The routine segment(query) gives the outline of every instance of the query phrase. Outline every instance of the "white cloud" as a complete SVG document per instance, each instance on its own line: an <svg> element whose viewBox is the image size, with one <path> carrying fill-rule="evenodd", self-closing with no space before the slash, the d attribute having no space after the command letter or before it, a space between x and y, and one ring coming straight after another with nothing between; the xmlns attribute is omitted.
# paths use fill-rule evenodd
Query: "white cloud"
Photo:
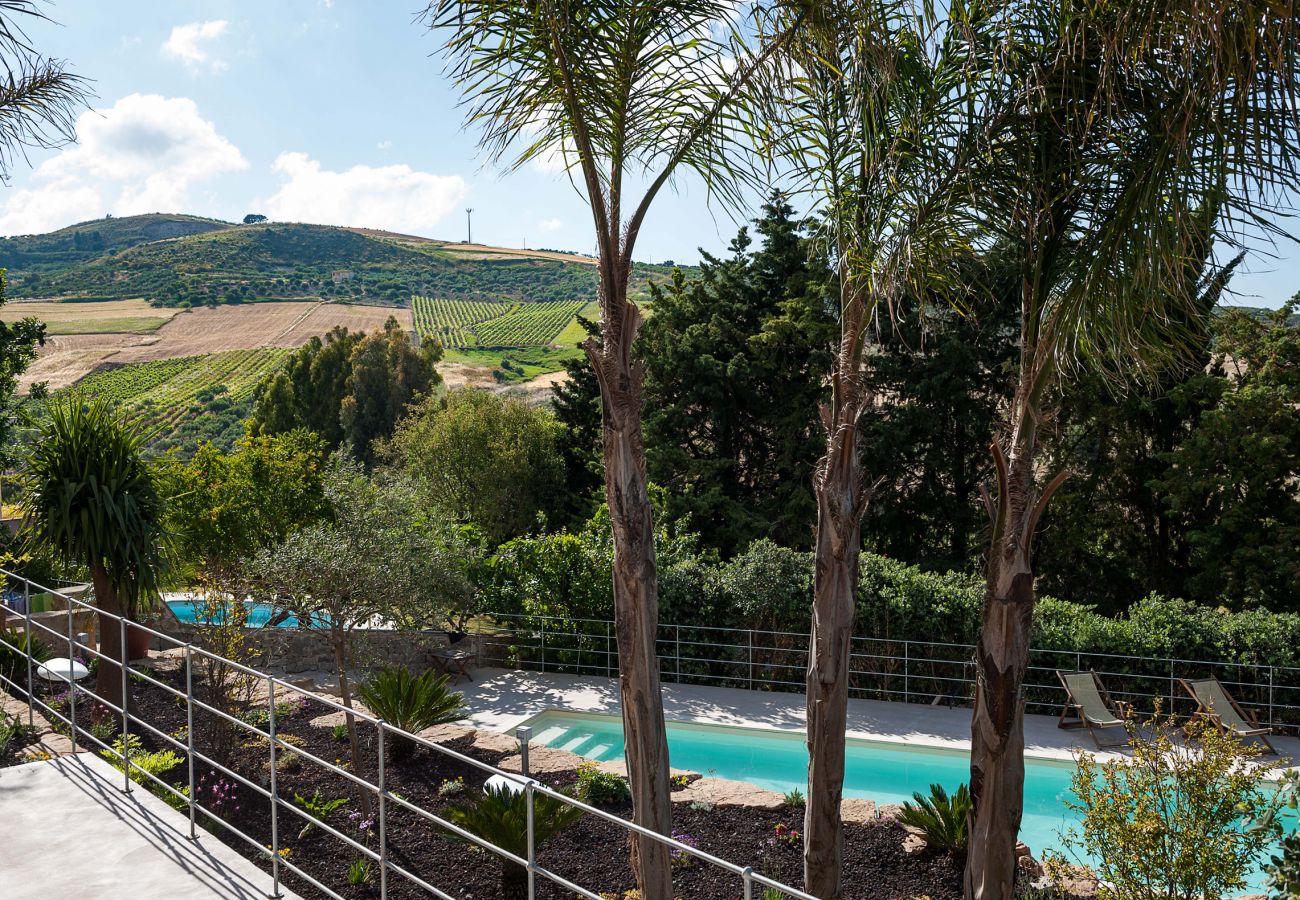
<svg viewBox="0 0 1300 900"><path fill-rule="evenodd" d="M392 140L387 139L379 141L376 145L377 149L382 151L390 149L392 146Z"/></svg>
<svg viewBox="0 0 1300 900"><path fill-rule="evenodd" d="M161 49L163 55L180 61L193 71L197 71L205 67L214 72L220 71L226 68L225 62L212 56L210 46L224 34L229 24L224 20L212 20L214 21L196 22L175 26Z"/></svg>
<svg viewBox="0 0 1300 900"><path fill-rule="evenodd" d="M468 184L458 175L437 175L412 169L405 164L376 167L358 165L344 171L329 171L303 152L285 152L274 161L273 169L282 179L279 189L269 198L257 204L277 221L297 221L336 225L352 225L419 233L431 230L468 195Z"/></svg>
<svg viewBox="0 0 1300 900"><path fill-rule="evenodd" d="M563 225L561 220L555 217L542 220L538 224L539 230L550 233L555 232L561 229Z"/></svg>
<svg viewBox="0 0 1300 900"><path fill-rule="evenodd" d="M0 216L0 234L36 233L105 214L126 215L150 212L186 212L192 188L214 176L247 168L248 163L235 145L218 133L213 123L202 118L193 99L133 94L119 99L111 108L84 112L76 122L77 143L40 164L32 175L29 185L8 195Z"/></svg>

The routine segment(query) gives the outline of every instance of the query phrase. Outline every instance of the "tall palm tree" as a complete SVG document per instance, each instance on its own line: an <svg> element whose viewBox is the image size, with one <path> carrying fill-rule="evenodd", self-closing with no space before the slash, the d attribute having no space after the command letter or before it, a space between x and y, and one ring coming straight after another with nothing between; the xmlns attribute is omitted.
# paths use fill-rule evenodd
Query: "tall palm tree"
<svg viewBox="0 0 1300 900"><path fill-rule="evenodd" d="M959 167L964 137L961 62L947 54L943 23L926 5L905 0L825 0L815 3L776 4L762 19L762 30L783 33L796 13L805 20L761 88L766 111L765 150L820 214L821 237L839 272L841 336L830 375L830 397L821 409L827 447L814 473L818 510L810 649L806 676L809 792L805 812L804 867L806 891L822 898L839 897L842 848L841 806L851 637L854 627L862 522L872 491L872 479L858 447L858 422L864 410L877 401L865 376L864 362L881 319L891 315L906 294L943 298L963 246L954 174Z"/></svg>
<svg viewBox="0 0 1300 900"><path fill-rule="evenodd" d="M1023 803L1023 705L1021 697L1035 604L1032 545L1038 520L1065 473L1043 473L1037 459L1057 389L1076 367L1088 366L1120 383L1155 374L1195 349L1201 309L1187 267L1205 254L1207 221L1220 245L1246 245L1281 232L1267 214L1287 189L1296 188L1300 99L1300 11L1268 0L989 0L965 5L960 37L972 60L973 89L985 117L981 152L969 170L972 200L990 244L1009 252L1018 272L1017 308L1021 338L1018 378L1002 436L992 447L997 484L986 500L992 522L982 627L975 654L976 691L972 730L971 788L974 805L964 891L969 898L1010 898L1015 874L1014 849Z"/></svg>
<svg viewBox="0 0 1300 900"><path fill-rule="evenodd" d="M626 756L636 823L669 835L671 814L667 748L656 647L658 620L657 576L641 422L645 368L632 347L642 316L627 294L636 242L655 199L674 175L687 170L703 176L711 195L732 204L741 201L742 173L730 164L725 148L746 123L737 113L742 93L764 58L752 58L725 34L736 8L726 0L631 0L601 4L565 0L432 0L423 20L446 33L444 52L469 104L469 122L482 128L481 145L492 159L514 168L536 161L559 162L589 206L595 227L599 277L600 332L584 345L601 389L604 474L614 542L613 588ZM670 856L664 844L639 836L632 852L640 888L647 900L671 898Z"/></svg>
<svg viewBox="0 0 1300 900"><path fill-rule="evenodd" d="M104 702L123 707L121 668L127 661L127 648L122 644L120 625L107 615L133 617L143 605L156 599L164 561L164 502L157 490L153 471L141 453L141 434L118 420L106 400L85 401L75 397L50 402L47 419L27 460L23 504L26 541L58 556L66 565L88 567L100 613L99 627L101 659L97 668L96 693Z"/></svg>

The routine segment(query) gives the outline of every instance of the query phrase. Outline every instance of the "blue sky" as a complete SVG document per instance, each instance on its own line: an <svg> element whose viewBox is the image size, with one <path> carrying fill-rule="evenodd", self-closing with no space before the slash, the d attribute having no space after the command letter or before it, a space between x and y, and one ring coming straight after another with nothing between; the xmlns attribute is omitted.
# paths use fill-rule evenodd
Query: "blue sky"
<svg viewBox="0 0 1300 900"><path fill-rule="evenodd" d="M27 32L41 52L68 60L76 71L94 80L94 110L80 119L78 146L31 156L32 168L20 164L0 192L0 235L43 231L108 213L187 212L233 220L255 211L279 219L377 227L449 239L465 237L465 207L472 205L475 240L505 246L549 247L587 252L594 249L588 209L561 174L532 166L508 175L484 167L472 134L463 130L457 94L442 73L435 36L413 21L420 0L183 0L164 4L151 0L60 0L48 8L58 24L36 23ZM698 248L721 253L737 228L729 214L708 207L702 186L686 180L659 198L638 242L638 259L697 262ZM1285 245L1275 260L1256 255L1234 283L1239 303L1276 306L1300 288L1300 251Z"/></svg>

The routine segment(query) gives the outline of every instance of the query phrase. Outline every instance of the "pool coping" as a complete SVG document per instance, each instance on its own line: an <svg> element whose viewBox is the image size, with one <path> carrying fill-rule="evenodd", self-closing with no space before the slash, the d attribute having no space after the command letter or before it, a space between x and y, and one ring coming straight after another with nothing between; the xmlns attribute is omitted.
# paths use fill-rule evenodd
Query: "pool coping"
<svg viewBox="0 0 1300 900"><path fill-rule="evenodd" d="M475 670L475 681L460 684L473 726L507 734L548 709L568 713L620 716L618 680L613 678L483 668ZM677 723L740 728L756 731L774 731L803 736L805 711L803 694L753 691L738 688L666 683L662 687L665 718ZM848 703L846 738L871 744L914 746L969 755L971 709L851 698ZM1080 750L1102 761L1128 756L1124 746L1095 748L1086 730L1061 730L1055 716L1025 714L1025 757L1035 762L1074 765ZM1285 736L1274 739L1282 756L1300 761L1300 739Z"/></svg>

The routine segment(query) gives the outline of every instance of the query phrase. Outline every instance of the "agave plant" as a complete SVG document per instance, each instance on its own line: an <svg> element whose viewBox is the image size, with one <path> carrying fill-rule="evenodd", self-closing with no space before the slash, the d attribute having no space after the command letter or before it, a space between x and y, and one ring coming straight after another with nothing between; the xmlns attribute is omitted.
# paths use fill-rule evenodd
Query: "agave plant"
<svg viewBox="0 0 1300 900"><path fill-rule="evenodd" d="M929 847L957 855L965 852L969 838L968 819L972 804L968 786L962 783L951 797L941 784L931 784L929 798L918 792L912 794L916 803L906 802L898 816L899 821L920 831Z"/></svg>
<svg viewBox="0 0 1300 900"><path fill-rule="evenodd" d="M358 693L371 712L389 724L408 732L414 733L432 726L456 721L464 718L463 694L448 689L449 677L430 670L416 677L407 667L385 667L359 686ZM395 755L408 758L414 751L416 745L411 739L393 734L392 748Z"/></svg>
<svg viewBox="0 0 1300 900"><path fill-rule="evenodd" d="M504 785L498 788L486 788L480 796L454 804L445 813L448 820L468 832L516 856L527 856L527 814L528 802L525 792L514 786ZM582 815L580 808L545 794L536 793L533 797L534 846L538 847L559 833ZM503 857L501 863L501 897L505 900L523 900L527 895L527 872L525 868ZM462 836L451 833L452 839L465 840Z"/></svg>

